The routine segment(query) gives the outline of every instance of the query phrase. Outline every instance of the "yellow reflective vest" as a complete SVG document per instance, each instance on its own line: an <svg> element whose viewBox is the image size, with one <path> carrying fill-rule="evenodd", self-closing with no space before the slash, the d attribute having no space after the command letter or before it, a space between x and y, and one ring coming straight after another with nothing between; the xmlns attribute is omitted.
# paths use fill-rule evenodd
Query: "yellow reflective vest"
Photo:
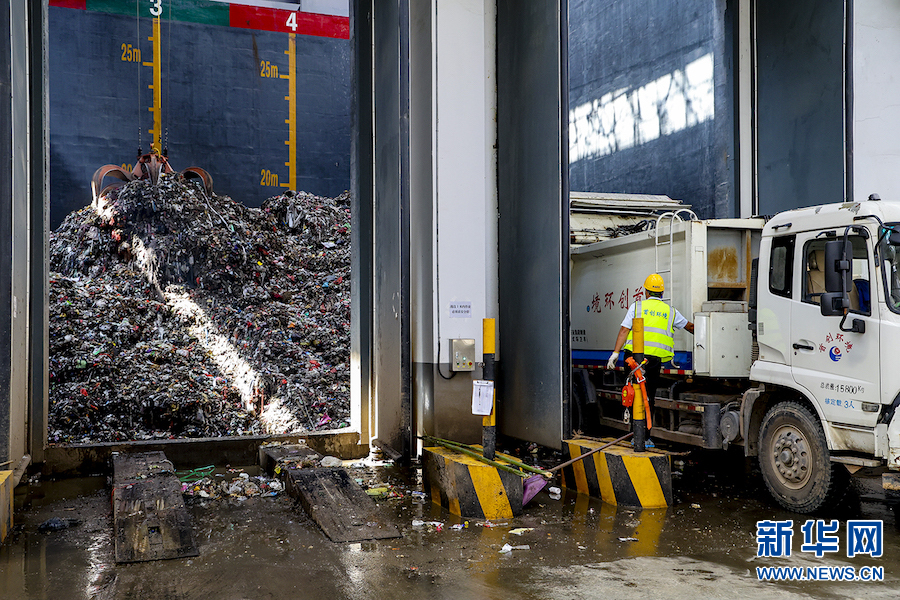
<svg viewBox="0 0 900 600"><path fill-rule="evenodd" d="M658 357L664 362L670 361L674 356L674 344L673 333L674 311L669 305L656 298L649 298L635 303L635 318L643 318L644 330L644 354ZM633 352L632 332L629 333L623 348Z"/></svg>

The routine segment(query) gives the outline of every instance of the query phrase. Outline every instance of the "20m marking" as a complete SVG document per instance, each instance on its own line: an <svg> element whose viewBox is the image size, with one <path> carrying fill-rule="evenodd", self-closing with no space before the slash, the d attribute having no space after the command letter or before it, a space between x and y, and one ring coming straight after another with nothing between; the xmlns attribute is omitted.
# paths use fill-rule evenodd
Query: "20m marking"
<svg viewBox="0 0 900 600"><path fill-rule="evenodd" d="M279 179L277 174L270 171L266 169L261 169L261 176L260 185L270 187L279 187Z"/></svg>

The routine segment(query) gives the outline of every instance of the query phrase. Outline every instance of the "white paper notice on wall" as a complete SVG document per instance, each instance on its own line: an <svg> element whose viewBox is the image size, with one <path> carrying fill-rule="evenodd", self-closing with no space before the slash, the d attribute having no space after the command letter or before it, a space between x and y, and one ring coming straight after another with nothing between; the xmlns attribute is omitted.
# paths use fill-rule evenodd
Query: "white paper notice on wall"
<svg viewBox="0 0 900 600"><path fill-rule="evenodd" d="M473 380L472 410L472 414L486 416L491 414L493 406L493 402L494 382L487 380Z"/></svg>
<svg viewBox="0 0 900 600"><path fill-rule="evenodd" d="M472 310L472 305L471 301L455 301L449 303L449 318L471 318Z"/></svg>

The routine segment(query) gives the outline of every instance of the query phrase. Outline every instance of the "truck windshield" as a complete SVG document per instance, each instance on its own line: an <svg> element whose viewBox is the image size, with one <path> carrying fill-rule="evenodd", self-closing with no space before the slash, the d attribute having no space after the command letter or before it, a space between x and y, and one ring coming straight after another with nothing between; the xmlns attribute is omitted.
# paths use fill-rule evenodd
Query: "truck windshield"
<svg viewBox="0 0 900 600"><path fill-rule="evenodd" d="M900 243L891 243L889 232L882 232L884 235L881 251L882 257L882 270L885 289L885 295L888 300L888 305L893 312L900 313ZM888 223L886 227L900 231L900 223Z"/></svg>

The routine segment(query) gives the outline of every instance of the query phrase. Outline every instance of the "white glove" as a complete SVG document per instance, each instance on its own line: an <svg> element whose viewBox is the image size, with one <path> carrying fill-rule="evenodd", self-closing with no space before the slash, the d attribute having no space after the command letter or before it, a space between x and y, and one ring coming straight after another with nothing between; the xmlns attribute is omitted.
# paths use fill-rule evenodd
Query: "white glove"
<svg viewBox="0 0 900 600"><path fill-rule="evenodd" d="M608 361L607 366L607 370L611 370L615 369L616 363L619 356L619 351L614 351L611 355Z"/></svg>

